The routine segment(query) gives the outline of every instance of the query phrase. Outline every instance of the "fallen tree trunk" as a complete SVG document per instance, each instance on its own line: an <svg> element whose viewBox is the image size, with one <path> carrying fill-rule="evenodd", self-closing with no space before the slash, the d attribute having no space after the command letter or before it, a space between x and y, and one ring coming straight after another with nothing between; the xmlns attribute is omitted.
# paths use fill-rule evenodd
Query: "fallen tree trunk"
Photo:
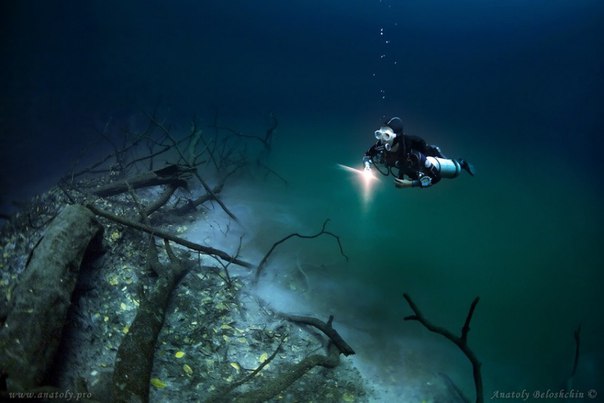
<svg viewBox="0 0 604 403"><path fill-rule="evenodd" d="M0 371L6 379L7 391L27 391L41 385L53 360L58 347L82 260L90 242L102 233L102 228L98 223L90 210L80 205L69 205L52 221L43 237L34 248L19 283L15 288L4 325L0 332Z"/></svg>
<svg viewBox="0 0 604 403"><path fill-rule="evenodd" d="M167 265L160 264L154 251L154 246L151 247L149 263L159 277L152 287L142 298L135 318L120 345L116 356L113 377L113 402L147 402L149 398L149 391L150 379L156 342L164 321L166 308L172 292L180 280L188 271L187 265L174 256L166 240L166 246L171 262Z"/></svg>
<svg viewBox="0 0 604 403"><path fill-rule="evenodd" d="M141 174L122 181L114 182L100 187L93 190L92 193L98 196L103 197L111 196L127 192L130 189L135 189L159 185L164 185L169 184L175 187L186 187L187 183L186 179L191 176L194 169L173 164L163 168Z"/></svg>

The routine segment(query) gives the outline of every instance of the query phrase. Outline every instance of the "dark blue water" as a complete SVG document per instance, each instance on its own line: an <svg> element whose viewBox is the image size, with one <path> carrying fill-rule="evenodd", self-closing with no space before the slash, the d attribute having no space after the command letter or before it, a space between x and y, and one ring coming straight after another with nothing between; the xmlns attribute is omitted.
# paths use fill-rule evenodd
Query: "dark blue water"
<svg viewBox="0 0 604 403"><path fill-rule="evenodd" d="M602 391L604 322L602 318L602 176L604 5L599 1L365 1L198 1L90 1L4 2L1 8L0 41L2 56L0 80L0 192L3 210L45 188L72 167L83 151L99 140L98 131L143 125L140 113L158 111L177 126L186 128L193 115L210 124L217 110L221 120L243 129L262 130L263 118L272 111L280 121L270 162L292 182L295 214L312 223L331 216L334 231L339 231L354 260L350 275L382 295L381 303L372 299L368 306L388 319L409 314L399 295L409 290L444 325L458 327L473 296L481 296L472 339L481 358L488 391L558 387L569 371L574 347L571 333L579 322L583 325L582 353L577 386ZM373 140L372 132L387 116L400 115L409 131L439 145L447 155L468 157L478 168L477 176L445 181L428 191L396 191L387 178L366 203L349 174L336 168L336 163L355 165Z"/></svg>

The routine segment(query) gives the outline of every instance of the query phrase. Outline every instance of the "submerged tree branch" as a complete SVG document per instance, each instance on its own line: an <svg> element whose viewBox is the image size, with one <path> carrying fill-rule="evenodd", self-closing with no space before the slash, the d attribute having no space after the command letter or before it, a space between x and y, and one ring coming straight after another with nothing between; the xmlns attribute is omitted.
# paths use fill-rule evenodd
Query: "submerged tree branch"
<svg viewBox="0 0 604 403"><path fill-rule="evenodd" d="M298 363L291 366L286 370L282 371L281 374L269 382L265 387L247 392L235 397L232 401L239 403L243 403L262 402L267 401L276 396L287 388L313 368L317 366L321 366L327 368L334 368L338 366L340 361L339 357L340 351L334 344L329 344L327 355L317 354L310 355Z"/></svg>
<svg viewBox="0 0 604 403"><path fill-rule="evenodd" d="M334 343L341 353L347 356L355 354L354 350L350 347L332 326L333 319L335 318L331 314L327 322L323 322L318 319L312 317L283 314L279 314L291 322L313 326L325 334Z"/></svg>
<svg viewBox="0 0 604 403"><path fill-rule="evenodd" d="M219 126L216 121L212 127L217 130L223 130L228 132L237 137L251 139L256 140L263 144L266 149L269 150L271 149L272 137L278 125L278 121L276 117L272 112L268 115L271 120L271 124L267 129L265 133L264 137L254 135L250 135L244 134L239 131L229 127L223 126Z"/></svg>
<svg viewBox="0 0 604 403"><path fill-rule="evenodd" d="M144 213L145 216L149 216L153 213L159 209L165 204L166 204L171 197L177 189L177 186L172 184L168 184L158 199L154 202L145 208Z"/></svg>
<svg viewBox="0 0 604 403"><path fill-rule="evenodd" d="M214 194L212 190L203 178L199 174L194 166L191 166L193 173L202 185L207 193L211 195L214 200L220 205L224 212L237 222L239 222L237 218L219 198ZM183 161L189 161L182 151L179 149L177 141L173 137L168 129L152 115L148 115L151 122L164 132L167 137L172 143L173 147L179 155Z"/></svg>
<svg viewBox="0 0 604 403"><path fill-rule="evenodd" d="M227 400L227 395L235 389L249 381L255 377L263 369L276 357L282 346L284 342L287 335L283 335L277 347L270 356L255 369L249 374L217 391L214 395L210 396L206 401L206 403L211 403L225 401Z"/></svg>
<svg viewBox="0 0 604 403"><path fill-rule="evenodd" d="M575 349L573 362L571 371L569 376L566 382L566 386L567 390L572 390L574 382L579 362L580 354L581 329L581 324L579 324L575 330L574 335Z"/></svg>
<svg viewBox="0 0 604 403"><path fill-rule="evenodd" d="M327 355L315 354L309 356L297 363L282 371L281 374L269 382L261 388L247 392L235 397L232 401L239 402L261 402L266 401L276 396L316 366L320 366L328 368L334 368L338 366L340 361L339 354L349 355L354 354L352 348L346 343L332 326L333 316L330 316L327 322L323 322L317 319L312 317L289 315L281 313L280 315L292 322L313 326L320 330L329 337L330 341L327 347Z"/></svg>
<svg viewBox="0 0 604 403"><path fill-rule="evenodd" d="M476 399L476 403L480 403L484 402L482 377L480 369L481 364L472 350L467 346L467 335L470 329L469 325L473 315L476 306L479 301L479 296L473 300L461 332L461 336L456 336L445 328L437 326L428 321L424 316L408 294L404 293L403 296L414 313L414 315L410 315L404 318L404 320L415 320L421 323L424 327L430 331L441 335L453 342L461 350L471 363L473 370L473 376L475 385Z"/></svg>
<svg viewBox="0 0 604 403"><path fill-rule="evenodd" d="M253 268L252 264L230 255L222 250L198 244L176 236L161 230L136 222L130 220L126 218L117 216L113 214L104 211L90 204L85 206L97 215L118 223L147 233L179 244L193 250L218 257L224 261L231 262L240 266L248 268Z"/></svg>
<svg viewBox="0 0 604 403"><path fill-rule="evenodd" d="M316 238L324 234L335 238L338 244L341 255L348 261L348 256L344 253L342 245L338 236L331 232L325 230L326 226L330 220L328 219L324 221L324 222L320 231L313 235L302 235L298 233L294 233L289 235L274 243L270 249L259 264L256 269L254 283L257 283L264 268L270 256L277 246L294 237L306 239L311 239Z"/></svg>

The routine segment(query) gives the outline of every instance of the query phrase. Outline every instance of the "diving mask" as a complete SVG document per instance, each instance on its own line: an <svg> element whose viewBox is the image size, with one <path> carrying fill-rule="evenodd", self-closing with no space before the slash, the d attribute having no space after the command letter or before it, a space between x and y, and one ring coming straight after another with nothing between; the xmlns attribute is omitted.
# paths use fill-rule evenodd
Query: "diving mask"
<svg viewBox="0 0 604 403"><path fill-rule="evenodd" d="M390 127L384 126L374 132L375 138L381 142L381 143L385 145L385 149L389 151L392 146L392 144L396 135Z"/></svg>

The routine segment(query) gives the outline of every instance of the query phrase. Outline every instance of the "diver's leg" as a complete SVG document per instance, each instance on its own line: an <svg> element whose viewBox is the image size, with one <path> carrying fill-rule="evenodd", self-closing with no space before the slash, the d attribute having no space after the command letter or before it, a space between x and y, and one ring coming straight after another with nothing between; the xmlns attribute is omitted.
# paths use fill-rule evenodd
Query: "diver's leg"
<svg viewBox="0 0 604 403"><path fill-rule="evenodd" d="M442 158L446 159L447 157L444 155L439 147L435 145L427 145L427 156Z"/></svg>

